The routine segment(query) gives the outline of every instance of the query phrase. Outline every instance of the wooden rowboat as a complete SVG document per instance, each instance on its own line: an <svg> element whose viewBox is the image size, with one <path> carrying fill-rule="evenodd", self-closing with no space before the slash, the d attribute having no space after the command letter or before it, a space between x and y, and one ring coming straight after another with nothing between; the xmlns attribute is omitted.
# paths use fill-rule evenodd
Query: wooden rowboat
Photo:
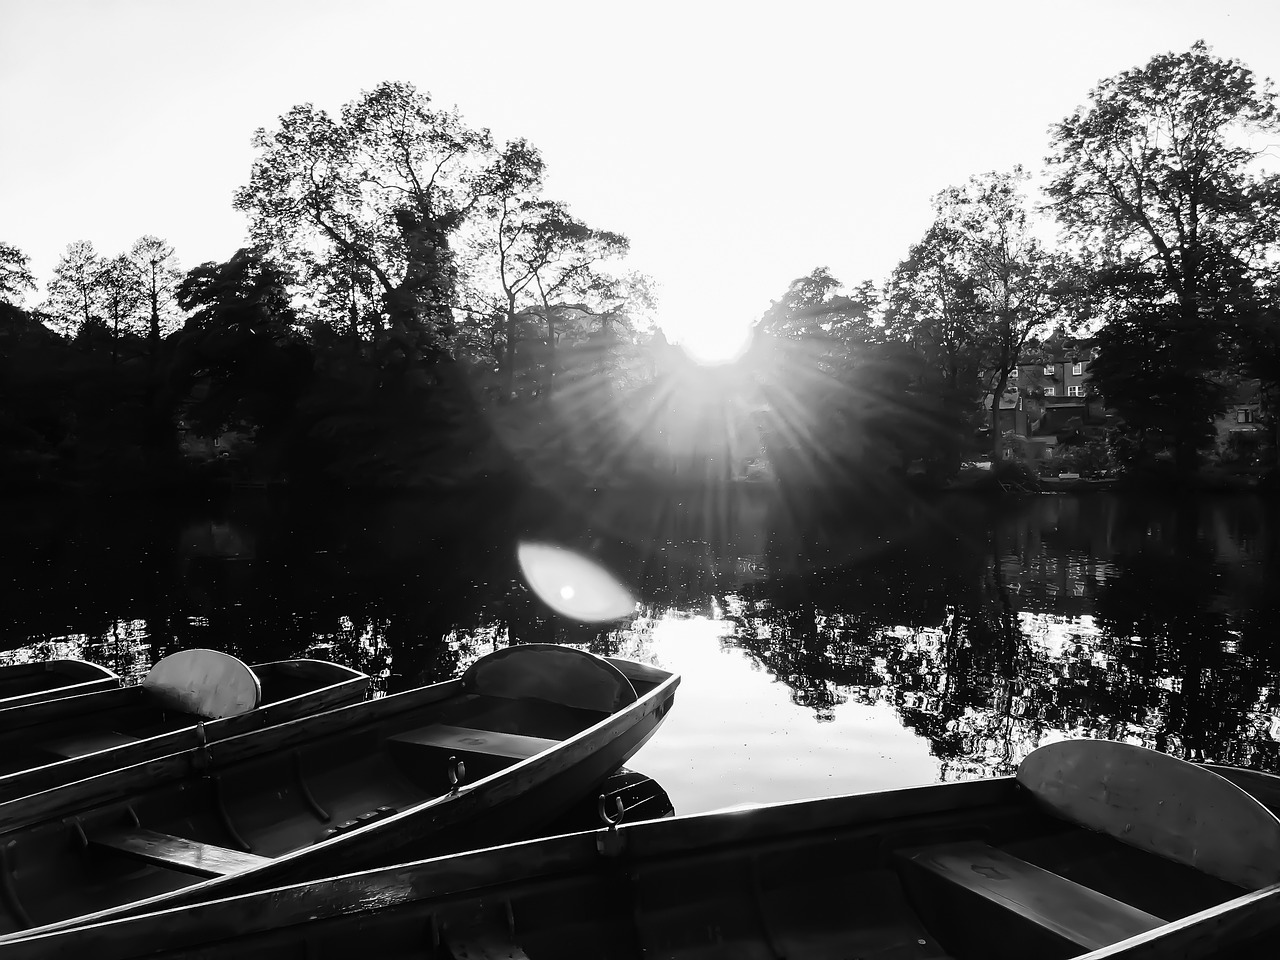
<svg viewBox="0 0 1280 960"><path fill-rule="evenodd" d="M198 746L202 737L208 743L364 700L369 676L330 662L305 659L269 662L248 667L226 654L197 649L178 652L156 663L142 684L0 709L0 801L13 799ZM231 706L216 703L219 694L226 700L226 673L208 674L211 658L243 674L239 681L250 689ZM216 680L205 693L215 702L189 704L182 701L182 685L203 686L211 675Z"/></svg>
<svg viewBox="0 0 1280 960"><path fill-rule="evenodd" d="M459 678L222 740L183 754L174 754L0 805L0 934L154 909L530 836L600 784L648 740L672 705L678 677L664 670L553 645L531 644L501 649L474 662Z"/></svg>
<svg viewBox="0 0 1280 960"><path fill-rule="evenodd" d="M0 666L0 709L10 708L32 703L112 688L119 686L119 677L107 668L86 661L67 659L54 659L45 661Z"/></svg>
<svg viewBox="0 0 1280 960"><path fill-rule="evenodd" d="M1256 800L1212 772L1154 752L1106 741L1068 741L1041 748L1025 760L1017 776L783 804L641 823L514 844L67 930L0 942L2 960L92 957L96 960L197 956L205 960L265 960L269 958L560 958L564 960L760 958L1085 958L1097 960L1276 956L1280 943L1280 821Z"/></svg>

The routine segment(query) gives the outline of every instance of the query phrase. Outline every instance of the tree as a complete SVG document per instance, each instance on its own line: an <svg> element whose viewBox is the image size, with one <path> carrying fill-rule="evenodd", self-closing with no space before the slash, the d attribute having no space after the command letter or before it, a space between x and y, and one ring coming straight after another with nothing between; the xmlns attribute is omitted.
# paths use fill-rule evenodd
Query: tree
<svg viewBox="0 0 1280 960"><path fill-rule="evenodd" d="M1097 366L1096 377L1108 398L1120 404L1113 373L1130 380L1134 397L1143 395L1142 374L1132 369L1141 350L1160 349L1160 366L1152 372L1166 382L1171 372L1182 378L1173 414L1166 408L1150 419L1143 408L1120 409L1135 431L1168 425L1181 471L1194 469L1222 395L1212 388L1237 318L1252 308L1253 278L1275 246L1280 200L1277 178L1253 172L1266 140L1278 130L1275 98L1268 82L1258 86L1251 71L1237 61L1217 58L1199 41L1188 52L1157 55L1149 63L1101 82L1091 93L1091 103L1054 126L1049 166L1054 178L1048 190L1058 219L1093 263L1099 304L1107 322L1121 325L1112 335L1113 357Z"/></svg>
<svg viewBox="0 0 1280 960"><path fill-rule="evenodd" d="M106 319L109 323L112 346L112 364L118 363L119 344L122 333L135 333L140 309L145 301L144 291L140 287L134 265L126 255L121 254L103 263L98 272L98 280Z"/></svg>
<svg viewBox="0 0 1280 960"><path fill-rule="evenodd" d="M383 346L407 362L445 354L453 336L458 276L454 240L484 199L515 192L539 175L542 163L530 146L518 140L498 151L488 130L473 130L454 112L434 110L430 97L406 83L383 82L344 107L336 120L308 103L292 108L273 131L259 130L255 141L259 154L248 184L236 193L236 206L250 215L253 239L267 244L286 266L300 267L307 260L358 265L376 278L386 325Z"/></svg>
<svg viewBox="0 0 1280 960"><path fill-rule="evenodd" d="M215 434L232 425L262 430L269 439L293 411L311 363L306 347L295 338L293 327L296 320L288 287L292 278L261 249L241 248L225 263L204 263L188 272L175 294L178 305L191 312L179 344L172 377L190 421L204 434Z"/></svg>
<svg viewBox="0 0 1280 960"><path fill-rule="evenodd" d="M0 301L16 307L22 299L24 290L35 290L34 278L29 267L29 258L16 247L0 241Z"/></svg>
<svg viewBox="0 0 1280 960"><path fill-rule="evenodd" d="M147 312L147 339L149 351L153 359L157 356L161 337L177 329L181 322L176 293L183 279L183 274L172 246L158 237L146 235L135 242L126 255L134 281L134 293L141 297Z"/></svg>
<svg viewBox="0 0 1280 960"><path fill-rule="evenodd" d="M606 262L624 257L629 250L629 240L621 234L596 229L571 216L563 203L539 200L525 211L529 218L525 241L512 251L514 262L531 277L536 297L534 312L539 315L545 328L545 342L549 357L549 382L554 383L557 361L556 353L559 337L566 326L576 323L590 338L592 325L608 339L617 334L615 322L623 316L625 304L637 293L620 278L611 275L602 267Z"/></svg>
<svg viewBox="0 0 1280 960"><path fill-rule="evenodd" d="M491 204L492 225L486 251L493 263L499 295L495 312L501 313L503 396L511 398L518 342L533 336L542 342L547 376L539 391L546 391L556 376L556 352L565 324L581 326L580 320L618 314L637 288L609 273L604 264L627 255L630 241L620 234L593 228L571 215L563 203L538 197L539 181L528 181L522 195L503 194Z"/></svg>
<svg viewBox="0 0 1280 960"><path fill-rule="evenodd" d="M1029 339L1044 331L1049 322L1060 314L1068 290L1066 265L1043 247L1031 230L1026 199L1019 186L1028 178L1020 167L1009 173L993 173L972 177L965 186L946 189L935 200L935 208L949 240L955 244L950 256L966 290L965 313L972 336L984 389L991 398L989 408L993 462L1001 460L1003 441L999 420L1000 402L1013 371L1018 367Z"/></svg>
<svg viewBox="0 0 1280 960"><path fill-rule="evenodd" d="M957 399L973 397L980 361L982 305L975 284L957 253L962 241L954 227L938 217L919 243L912 246L906 259L896 267L889 281L885 322L886 334L892 339L911 344L940 375L944 384Z"/></svg>
<svg viewBox="0 0 1280 960"><path fill-rule="evenodd" d="M104 326L105 306L101 281L103 262L90 241L77 241L70 244L55 266L52 278L47 289L47 298L42 308L52 321L55 329L69 338L85 333L95 326Z"/></svg>

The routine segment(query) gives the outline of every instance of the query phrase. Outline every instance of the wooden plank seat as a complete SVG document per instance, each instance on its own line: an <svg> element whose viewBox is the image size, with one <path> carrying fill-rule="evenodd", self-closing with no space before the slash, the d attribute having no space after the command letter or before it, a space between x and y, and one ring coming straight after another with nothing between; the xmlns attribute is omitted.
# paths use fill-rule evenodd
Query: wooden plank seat
<svg viewBox="0 0 1280 960"><path fill-rule="evenodd" d="M432 724L390 737L389 742L402 744L417 745L524 760L556 745L561 741L480 729L459 727L440 724Z"/></svg>
<svg viewBox="0 0 1280 960"><path fill-rule="evenodd" d="M109 730L100 730L79 733L69 736L39 743L40 748L59 757L70 759L140 741L138 737Z"/></svg>
<svg viewBox="0 0 1280 960"><path fill-rule="evenodd" d="M907 861L941 879L973 893L1086 950L1094 950L1165 925L1166 921L980 842L968 841L900 851Z"/></svg>
<svg viewBox="0 0 1280 960"><path fill-rule="evenodd" d="M96 833L90 837L90 844L203 877L218 877L270 863L269 858L141 828L130 828Z"/></svg>

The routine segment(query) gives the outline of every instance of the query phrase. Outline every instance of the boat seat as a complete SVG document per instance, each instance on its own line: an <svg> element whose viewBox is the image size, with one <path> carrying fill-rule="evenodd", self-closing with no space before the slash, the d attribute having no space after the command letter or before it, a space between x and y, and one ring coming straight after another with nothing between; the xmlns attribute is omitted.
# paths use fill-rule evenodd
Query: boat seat
<svg viewBox="0 0 1280 960"><path fill-rule="evenodd" d="M978 841L969 841L904 850L899 853L907 862L950 884L964 889L1085 950L1094 950L1165 925L1166 921Z"/></svg>
<svg viewBox="0 0 1280 960"><path fill-rule="evenodd" d="M556 745L561 741L473 728L458 727L440 724L432 724L387 738L389 742L425 746L518 759L529 758Z"/></svg>
<svg viewBox="0 0 1280 960"><path fill-rule="evenodd" d="M41 749L60 757L70 759L129 744L139 742L139 738L109 730L100 730L81 733L66 737L41 742L38 744Z"/></svg>
<svg viewBox="0 0 1280 960"><path fill-rule="evenodd" d="M216 877L248 870L272 862L269 858L141 828L130 828L92 834L90 838L91 845L108 848L120 853L203 877Z"/></svg>

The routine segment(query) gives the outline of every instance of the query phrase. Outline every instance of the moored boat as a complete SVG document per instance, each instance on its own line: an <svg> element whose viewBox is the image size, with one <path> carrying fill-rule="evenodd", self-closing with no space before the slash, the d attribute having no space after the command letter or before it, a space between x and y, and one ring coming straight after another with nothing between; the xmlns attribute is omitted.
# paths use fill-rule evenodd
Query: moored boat
<svg viewBox="0 0 1280 960"><path fill-rule="evenodd" d="M648 740L671 706L679 677L657 668L553 645L531 644L505 648L481 658L452 680L245 734L0 804L0 933L139 912L434 854L439 854L527 837L598 786Z"/></svg>
<svg viewBox="0 0 1280 960"><path fill-rule="evenodd" d="M1276 956L1280 938L1280 821L1253 798L1212 771L1136 747L1104 741L1068 741L1041 748L1025 760L1017 776L779 804L640 823L525 842L210 902L196 906L0 942L2 960L91 956L96 960L197 956L205 960L261 960L277 956L415 958L758 958L1078 958L1090 960Z"/></svg>
<svg viewBox="0 0 1280 960"><path fill-rule="evenodd" d="M143 683L0 709L0 801L20 797L184 750L254 730L364 700L370 677L358 671L325 661L302 659L269 662L248 667L226 654L194 648L173 654L154 665ZM230 670L244 692L233 704L217 704L219 693L225 701L228 676L211 670L210 662ZM182 690L212 698L210 703L182 702Z"/></svg>
<svg viewBox="0 0 1280 960"><path fill-rule="evenodd" d="M106 667L86 661L70 659L53 659L45 661L0 665L0 710L42 701L119 687L119 677Z"/></svg>

